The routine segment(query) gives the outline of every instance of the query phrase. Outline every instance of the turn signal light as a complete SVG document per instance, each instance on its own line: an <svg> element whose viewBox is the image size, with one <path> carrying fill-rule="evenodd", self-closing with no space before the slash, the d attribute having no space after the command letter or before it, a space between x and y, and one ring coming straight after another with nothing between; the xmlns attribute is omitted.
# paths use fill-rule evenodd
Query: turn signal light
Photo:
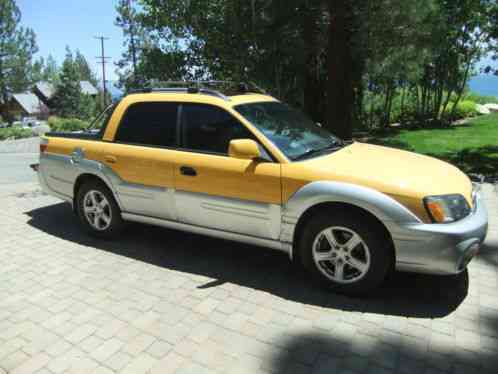
<svg viewBox="0 0 498 374"><path fill-rule="evenodd" d="M435 221L440 223L445 222L446 216L444 210L444 209L439 203L435 202L427 202L427 207Z"/></svg>

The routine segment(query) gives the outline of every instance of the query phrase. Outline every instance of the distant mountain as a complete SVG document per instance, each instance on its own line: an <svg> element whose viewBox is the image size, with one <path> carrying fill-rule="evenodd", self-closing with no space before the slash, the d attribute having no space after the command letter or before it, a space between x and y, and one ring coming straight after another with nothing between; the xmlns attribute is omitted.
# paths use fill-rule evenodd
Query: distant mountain
<svg viewBox="0 0 498 374"><path fill-rule="evenodd" d="M117 86L117 82L115 81L111 81L110 80L108 89L113 99L118 99L123 95L123 91L119 88Z"/></svg>
<svg viewBox="0 0 498 374"><path fill-rule="evenodd" d="M107 83L106 87L108 91L111 95L114 101L115 100L119 99L123 96L123 92L121 89L117 87L117 81L107 81ZM99 86L99 90L102 90L102 85L100 82Z"/></svg>
<svg viewBox="0 0 498 374"><path fill-rule="evenodd" d="M470 80L469 84L471 91L475 92L481 95L490 96L494 96L498 97L498 76L490 75L479 75L474 77Z"/></svg>

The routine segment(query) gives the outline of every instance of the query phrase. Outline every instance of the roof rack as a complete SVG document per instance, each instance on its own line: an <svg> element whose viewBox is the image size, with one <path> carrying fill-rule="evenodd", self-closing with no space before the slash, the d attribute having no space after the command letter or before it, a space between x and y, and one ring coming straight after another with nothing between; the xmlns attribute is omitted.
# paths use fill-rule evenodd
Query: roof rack
<svg viewBox="0 0 498 374"><path fill-rule="evenodd" d="M143 88L130 90L128 94L163 92L198 94L203 94L217 97L226 101L230 100L229 96L241 94L254 93L266 94L266 92L254 84L249 84L241 82L225 81L169 81L163 82L151 81Z"/></svg>

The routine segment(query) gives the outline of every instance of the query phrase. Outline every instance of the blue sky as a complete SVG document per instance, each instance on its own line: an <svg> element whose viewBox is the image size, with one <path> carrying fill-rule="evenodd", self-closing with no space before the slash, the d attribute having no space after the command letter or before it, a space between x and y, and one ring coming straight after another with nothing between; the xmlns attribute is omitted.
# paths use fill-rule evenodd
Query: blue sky
<svg viewBox="0 0 498 374"><path fill-rule="evenodd" d="M67 44L73 51L78 49L82 52L94 69L100 79L101 75L101 67L95 57L100 55L100 42L93 37L101 34L110 38L106 43L106 55L111 57L111 63L107 65L107 79L112 80L116 79L114 62L119 60L122 50L123 37L120 29L113 24L117 15L115 8L118 0L16 0L22 14L22 24L31 27L36 33L39 50L38 54L45 57L49 54L53 55L60 64L63 60L65 55L65 48Z"/></svg>

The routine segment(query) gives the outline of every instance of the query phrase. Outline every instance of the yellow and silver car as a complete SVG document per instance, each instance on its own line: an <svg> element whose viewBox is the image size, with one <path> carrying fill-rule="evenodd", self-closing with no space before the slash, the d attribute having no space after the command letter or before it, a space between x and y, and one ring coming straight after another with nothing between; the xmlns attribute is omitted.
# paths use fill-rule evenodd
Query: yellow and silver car
<svg viewBox="0 0 498 374"><path fill-rule="evenodd" d="M364 293L379 285L390 270L438 274L455 274L463 271L485 238L487 230L487 213L479 192L464 173L453 166L432 158L395 149L341 140L297 111L268 95L241 90L229 94L197 86L188 88L150 89L128 95L117 104L107 109L87 133L49 133L42 138L39 171L39 180L45 191L71 203L82 224L89 232L102 237L117 236L125 221L147 223L281 250L300 263L315 277L339 292Z"/></svg>

